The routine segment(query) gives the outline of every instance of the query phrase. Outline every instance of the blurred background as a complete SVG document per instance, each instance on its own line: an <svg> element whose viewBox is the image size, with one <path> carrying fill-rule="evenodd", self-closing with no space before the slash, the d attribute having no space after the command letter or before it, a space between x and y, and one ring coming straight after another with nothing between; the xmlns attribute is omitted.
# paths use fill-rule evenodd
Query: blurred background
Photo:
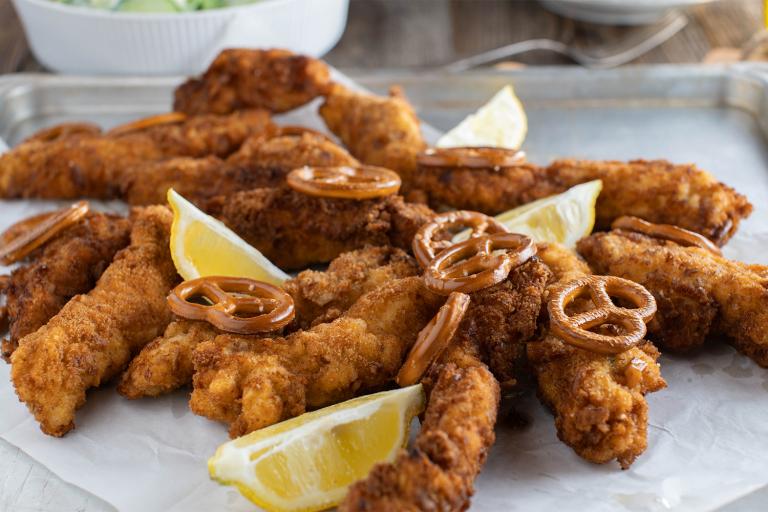
<svg viewBox="0 0 768 512"><path fill-rule="evenodd" d="M457 70L483 65L506 63L501 65L541 65L581 63L593 67L611 67L628 63L679 63L716 62L763 58L761 31L764 27L763 1L759 0L645 0L618 2L614 0L552 0L548 1L472 0L350 0L345 27L341 14L338 33L343 35L327 56L329 63L344 69L427 68L451 65ZM100 70L92 57L88 63L56 63L57 57L46 57L42 46L33 53L17 13L29 7L39 8L41 3L55 4L54 0L12 0L0 0L0 73L57 69L66 72L92 72ZM39 13L24 14L28 30L48 33L38 46L48 43L52 32L68 30L61 10L54 15L47 28L37 21ZM194 66L188 63L164 73L192 72L203 68L208 55L200 55ZM239 21L268 16L259 12L244 11L237 15ZM81 12L95 8L59 4L55 6ZM75 34L49 44L58 49ZM103 45L98 35L86 38L94 46ZM130 11L142 11L135 6L150 5L152 0L137 4L134 0ZM334 2L333 9L348 9L346 1ZM167 67L146 70L148 74L157 74ZM338 36L330 33L328 47L332 46ZM258 5L265 5L282 0L262 0ZM89 51L82 41L77 41L83 53ZM191 13L164 14L164 16L187 16ZM67 54L77 53L78 49L66 49ZM99 25L97 18L86 26ZM111 68L105 72L121 72ZM246 27L253 34L256 28Z"/></svg>

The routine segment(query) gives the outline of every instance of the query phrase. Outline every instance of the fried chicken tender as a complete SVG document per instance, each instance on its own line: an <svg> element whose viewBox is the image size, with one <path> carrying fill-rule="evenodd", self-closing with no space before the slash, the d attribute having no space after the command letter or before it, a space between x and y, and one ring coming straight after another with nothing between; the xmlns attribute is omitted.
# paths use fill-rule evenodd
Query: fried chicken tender
<svg viewBox="0 0 768 512"><path fill-rule="evenodd" d="M718 181L710 174L692 165L675 165L663 160L648 161L636 160L630 162L561 160L554 162L547 168L525 163L510 168L495 170L452 168L420 168L414 179L415 197L424 198L434 208L445 205L460 209L470 209L489 214L496 214L541 198L562 192L575 185L597 179L602 179L603 189L597 201L596 222L598 228L609 228L612 221L623 215L638 216L651 222L677 225L702 234L722 246L734 235L741 220L751 214L752 206L744 196Z"/></svg>
<svg viewBox="0 0 768 512"><path fill-rule="evenodd" d="M194 117L182 123L159 125L120 135L72 135L48 141L35 140L21 145L0 156L0 198L69 198L88 197L106 199L119 197L122 177L128 170L140 163L180 156L203 157L210 155L225 157L238 149L247 137L275 129L267 111L254 110L238 112L228 116L213 115Z"/></svg>
<svg viewBox="0 0 768 512"><path fill-rule="evenodd" d="M474 480L485 462L488 451L495 440L494 427L496 421L500 396L499 385L485 366L469 354L462 354L459 363L451 362L440 365L433 369L425 384L429 389L428 404L420 432L412 448L399 454L393 463L377 464L365 479L350 486L348 494L339 507L340 512L364 511L369 512L389 511L418 512L427 510L444 511L463 511L469 507L469 500L474 491Z"/></svg>
<svg viewBox="0 0 768 512"><path fill-rule="evenodd" d="M309 196L286 187L251 190L213 199L208 205L207 212L218 218L277 265L285 270L305 268L312 264L329 262L340 254L369 245L374 246L390 245L408 250L418 228L429 220L433 213L427 206L407 203L399 195L366 200L358 200Z"/></svg>
<svg viewBox="0 0 768 512"><path fill-rule="evenodd" d="M664 160L619 162L614 161L598 162L571 160L562 160L552 163L547 172L565 188L594 179L602 179L604 188L597 201L597 225L602 228L608 228L613 220L624 215L637 216L650 222L676 225L702 234L720 246L724 245L737 231L740 221L751 214L753 207L744 196L715 179L711 174L691 164L676 165Z"/></svg>
<svg viewBox="0 0 768 512"><path fill-rule="evenodd" d="M391 89L389 97L383 97L352 91L338 84L334 84L319 111L328 128L337 135L354 156L365 164L384 167L395 171L401 176L404 191L408 191L416 166L416 156L426 148L420 129L420 122L413 109L398 87Z"/></svg>
<svg viewBox="0 0 768 512"><path fill-rule="evenodd" d="M224 114L247 108L262 108L277 113L292 110L307 103L324 92L329 85L330 73L325 63L319 60L280 49L259 50L255 49L226 49L219 54L201 77L189 79L175 90L174 110L194 115L207 113Z"/></svg>
<svg viewBox="0 0 768 512"><path fill-rule="evenodd" d="M503 381L503 387L510 388L522 374L525 357L525 342L534 337L545 287L551 276L549 269L537 257L512 270L506 281L471 294L471 302L449 347L430 371L423 382L429 392L427 408L421 430L410 450L401 452L394 462L376 465L367 478L352 485L346 498L340 507L340 511L418 511L425 510L458 511L465 510L474 491L474 481L485 462L487 454L495 439L494 430L500 396L499 378Z"/></svg>
<svg viewBox="0 0 768 512"><path fill-rule="evenodd" d="M629 279L642 284L654 295L658 304L658 312L649 326L649 334L662 348L680 352L701 346L710 334L723 335L733 346L763 367L768 366L768 267L732 261L696 247L684 247L675 243L621 230L611 232L595 234L579 241L577 248L596 271Z"/></svg>
<svg viewBox="0 0 768 512"><path fill-rule="evenodd" d="M464 351L470 351L469 347L474 347L480 360L488 366L495 377L500 383L503 391L509 391L527 379L526 342L538 335L538 319L542 305L544 289L551 277L548 267L536 257L526 263L512 270L507 279L499 284L472 293L469 307L453 339L453 343L464 347Z"/></svg>
<svg viewBox="0 0 768 512"><path fill-rule="evenodd" d="M317 324L331 322L348 310L361 296L397 279L419 275L420 270L416 261L403 250L389 246L369 247L341 254L331 262L325 271L306 270L284 283L284 289L293 297L296 311L295 326L305 330Z"/></svg>
<svg viewBox="0 0 768 512"><path fill-rule="evenodd" d="M259 188L281 186L285 181L285 177L291 170L304 166L355 166L360 165L347 151L322 136L307 133L297 136L280 136L269 138L262 134L250 138L243 143L239 150L224 160L214 156L203 158L181 157L137 165L124 175L121 188L123 197L129 204L136 205L165 204L167 189L173 188L186 198L198 204L202 204L214 197Z"/></svg>
<svg viewBox="0 0 768 512"><path fill-rule="evenodd" d="M333 321L344 313L362 295L394 280L419 274L419 269L414 259L398 248L387 247L368 247L363 249L343 254L331 262L326 272L307 270L285 283L283 287L295 300L296 318L289 328L308 328L316 324ZM132 361L122 377L118 390L123 396L132 399L148 396L157 396L191 384L194 372L193 363L193 351L199 344L216 338L221 332L205 322L178 319L169 325L164 334L145 347Z"/></svg>
<svg viewBox="0 0 768 512"><path fill-rule="evenodd" d="M554 411L558 437L584 459L597 463L605 463L615 458L625 470L647 448L648 405L643 395L665 388L666 384L661 375L657 360L660 354L650 342L613 356L601 355L571 346L551 334L545 333L544 339L528 343L528 356L537 380L539 398ZM549 288L589 273L586 264L573 253L554 244L540 246L539 255L555 274ZM582 308L588 305L588 299L580 299L575 307Z"/></svg>
<svg viewBox="0 0 768 512"><path fill-rule="evenodd" d="M120 216L97 213L91 213L78 223L65 230L31 256L29 263L14 270L10 277L6 300L10 327L10 337L2 342L2 357L7 360L18 345L19 340L46 324L73 296L89 292L103 272L112 261L117 251L129 244L130 221Z"/></svg>
<svg viewBox="0 0 768 512"><path fill-rule="evenodd" d="M120 394L129 399L156 396L168 393L190 384L194 373L192 354L197 344L215 339L222 332L207 322L182 319L178 318L169 324L164 333L142 348L138 355L131 360L130 364L122 376L117 389Z"/></svg>
<svg viewBox="0 0 768 512"><path fill-rule="evenodd" d="M345 400L359 394L378 390L394 378L418 333L436 313L444 299L428 291L419 277L409 277L389 283L363 296L341 317L330 323L319 324L307 331L298 331L286 337L265 338L225 335L199 345L194 354L195 376L190 406L194 413L230 424L230 436L236 437L300 414L309 408L318 408Z"/></svg>
<svg viewBox="0 0 768 512"><path fill-rule="evenodd" d="M132 356L161 332L170 321L171 315L166 303L166 295L178 279L168 248L172 216L169 209L157 206L136 211L129 246L119 252L90 293L74 297L43 327L23 338L11 358L11 377L20 400L26 403L46 434L60 437L73 428L76 409L85 403L87 389L98 386L121 372Z"/></svg>

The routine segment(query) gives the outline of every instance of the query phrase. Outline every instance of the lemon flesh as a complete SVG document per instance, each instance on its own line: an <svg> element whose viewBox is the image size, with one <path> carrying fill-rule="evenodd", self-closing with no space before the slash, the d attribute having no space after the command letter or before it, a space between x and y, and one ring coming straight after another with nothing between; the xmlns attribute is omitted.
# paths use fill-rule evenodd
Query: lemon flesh
<svg viewBox="0 0 768 512"><path fill-rule="evenodd" d="M204 213L171 188L168 192L168 201L172 208L174 217L171 233L170 248L173 260L179 274L186 280L207 276L221 276L244 277L279 285L290 277L271 262L266 257L228 228L220 221Z"/></svg>
<svg viewBox="0 0 768 512"><path fill-rule="evenodd" d="M575 186L560 194L541 199L500 214L496 218L512 232L520 233L530 236L537 242L554 242L559 243L569 248L573 248L579 239L590 234L594 228L595 218L595 207L597 199L602 189L602 180L595 180Z"/></svg>
<svg viewBox="0 0 768 512"><path fill-rule="evenodd" d="M513 149L519 149L524 142L527 132L527 117L520 101L517 97L512 86L507 85L496 93L491 100L475 112L464 119L461 123L441 137L437 143L437 147L462 147L466 146L481 147L497 147Z"/></svg>
<svg viewBox="0 0 768 512"><path fill-rule="evenodd" d="M575 186L560 194L544 198L502 213L494 217L499 221L511 232L528 235L537 242L552 242L561 244L572 249L579 239L590 234L594 228L596 201L602 189L602 180L595 180ZM454 244L469 238L470 230L464 230L453 237Z"/></svg>
<svg viewBox="0 0 768 512"><path fill-rule="evenodd" d="M398 451L407 441L410 423L415 416L424 410L426 400L421 384L404 388L365 396L312 412L260 430L221 445L208 463L211 478L222 484L236 486L244 496L266 510L298 512L322 510L337 505L345 496L349 485L366 476L375 463L393 461Z"/></svg>

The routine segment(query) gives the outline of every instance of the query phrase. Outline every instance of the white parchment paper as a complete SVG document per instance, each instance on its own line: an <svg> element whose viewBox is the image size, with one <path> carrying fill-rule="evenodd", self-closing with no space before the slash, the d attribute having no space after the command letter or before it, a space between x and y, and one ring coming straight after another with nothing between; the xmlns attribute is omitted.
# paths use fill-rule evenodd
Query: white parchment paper
<svg viewBox="0 0 768 512"><path fill-rule="evenodd" d="M530 394L514 401L515 414L501 414L497 431L498 438L479 481L471 509L477 511L552 510L709 511L768 484L768 373L724 344L715 344L701 353L689 358L662 357L662 370L670 388L649 396L650 412L649 449L628 471L620 471L615 463L599 466L584 462L556 438L552 417ZM0 437L17 446L65 480L93 493L123 511L162 511L255 510L253 506L232 489L219 486L208 479L206 460L227 437L225 427L190 413L185 390L161 398L129 401L119 396L112 385L90 392L85 406L76 415L77 428L59 440L42 434L23 404L19 403L9 382L9 367L0 361ZM768 225L764 215L768 197L766 168L726 175L726 168L709 167L736 188L748 192L757 210L725 251L727 256L751 262L768 263ZM25 216L54 207L50 202L4 201L0 203L0 229ZM322 127L311 108L291 114L290 121ZM531 157L544 141L533 136ZM121 208L113 202L106 208Z"/></svg>

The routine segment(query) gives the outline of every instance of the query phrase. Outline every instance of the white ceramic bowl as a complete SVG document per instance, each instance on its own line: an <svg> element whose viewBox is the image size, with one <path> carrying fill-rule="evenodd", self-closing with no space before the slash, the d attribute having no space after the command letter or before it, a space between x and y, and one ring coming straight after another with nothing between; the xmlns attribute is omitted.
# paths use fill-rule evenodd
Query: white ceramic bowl
<svg viewBox="0 0 768 512"><path fill-rule="evenodd" d="M349 0L267 0L251 5L185 13L122 13L60 4L47 0L13 0L26 32L32 51L42 64L57 72L77 74L148 75L187 75L201 73L220 50L231 47L278 47L313 56L322 56L337 43L345 29Z"/></svg>
<svg viewBox="0 0 768 512"><path fill-rule="evenodd" d="M709 2L714 0L540 0L547 8L559 14L576 19L596 23L616 25L636 25L649 24L658 20L672 9L686 7Z"/></svg>

